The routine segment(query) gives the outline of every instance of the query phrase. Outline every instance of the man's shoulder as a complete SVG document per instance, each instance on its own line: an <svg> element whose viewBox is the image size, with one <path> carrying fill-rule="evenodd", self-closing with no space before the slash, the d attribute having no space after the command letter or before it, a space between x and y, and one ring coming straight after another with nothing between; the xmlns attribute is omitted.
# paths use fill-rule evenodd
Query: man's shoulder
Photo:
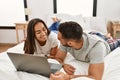
<svg viewBox="0 0 120 80"><path fill-rule="evenodd" d="M93 35L86 33L82 34L87 37L88 41L90 41L94 42L92 41L97 42L99 41L106 42L98 36L97 35Z"/></svg>

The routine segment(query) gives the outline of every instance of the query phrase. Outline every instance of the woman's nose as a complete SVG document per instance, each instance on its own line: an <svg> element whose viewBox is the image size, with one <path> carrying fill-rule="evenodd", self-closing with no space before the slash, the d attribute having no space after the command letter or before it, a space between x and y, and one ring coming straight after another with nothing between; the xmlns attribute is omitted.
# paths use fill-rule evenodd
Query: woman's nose
<svg viewBox="0 0 120 80"><path fill-rule="evenodd" d="M45 31L43 31L42 30L41 35L45 35Z"/></svg>

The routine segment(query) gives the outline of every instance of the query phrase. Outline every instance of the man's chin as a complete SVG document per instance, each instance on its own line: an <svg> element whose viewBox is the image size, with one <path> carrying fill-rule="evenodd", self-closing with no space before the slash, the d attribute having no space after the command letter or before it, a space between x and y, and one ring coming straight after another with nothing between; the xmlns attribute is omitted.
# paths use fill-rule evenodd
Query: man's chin
<svg viewBox="0 0 120 80"><path fill-rule="evenodd" d="M72 47L70 46L65 44L65 45L62 46L68 47Z"/></svg>

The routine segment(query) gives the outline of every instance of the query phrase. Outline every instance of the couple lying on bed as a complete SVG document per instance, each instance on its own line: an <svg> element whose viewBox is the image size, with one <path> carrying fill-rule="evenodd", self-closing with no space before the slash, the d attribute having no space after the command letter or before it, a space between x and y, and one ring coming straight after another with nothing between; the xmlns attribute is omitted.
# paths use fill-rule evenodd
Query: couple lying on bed
<svg viewBox="0 0 120 80"><path fill-rule="evenodd" d="M109 33L105 35L104 35L99 32L91 31L93 32L89 32L89 34L96 35L104 40L109 44L111 51L112 51L117 48L120 44L120 39L113 39L110 33ZM60 20L59 19L55 17L56 18L53 18L54 23L51 25L49 29L54 32L57 33L59 25L60 25Z"/></svg>
<svg viewBox="0 0 120 80"><path fill-rule="evenodd" d="M38 19L32 19L28 24L27 33L27 37L25 41L25 45L24 47L25 53L37 55L41 55L43 56L47 55L51 58L53 58L59 61L63 66L64 70L67 73L65 74L61 72L56 72L55 74L51 74L50 79L51 80L70 80L70 79L83 76L92 78L96 80L101 80L102 78L103 73L104 69L104 58L110 51L110 47L107 42L101 39L95 38L95 36L90 35L95 33L85 34L82 29L81 27L78 23L70 21L68 22L66 22L59 24L57 21L58 25L60 26L56 26L58 31L57 34L50 31L49 30L43 20L36 18ZM64 60L67 54L67 52L71 53L76 60L81 61L88 63L89 63L88 74L89 75L74 75L75 69L72 65L66 64L64 64ZM59 49L58 46L60 40L61 45L60 43ZM52 30L51 26L50 29ZM52 24L55 24L56 22L55 23ZM58 35L58 39L57 38ZM59 39L59 41L57 40Z"/></svg>

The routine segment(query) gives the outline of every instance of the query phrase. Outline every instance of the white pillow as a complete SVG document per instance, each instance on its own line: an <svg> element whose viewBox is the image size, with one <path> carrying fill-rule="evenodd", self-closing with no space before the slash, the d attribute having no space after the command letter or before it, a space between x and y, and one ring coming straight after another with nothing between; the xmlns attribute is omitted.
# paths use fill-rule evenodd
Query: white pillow
<svg viewBox="0 0 120 80"><path fill-rule="evenodd" d="M84 19L86 24L90 27L91 31L96 31L100 32L104 34L107 34L107 22L105 18L99 17L85 17Z"/></svg>
<svg viewBox="0 0 120 80"><path fill-rule="evenodd" d="M79 23L77 24L81 24L80 25L83 29L84 31L86 28L86 26L84 21L81 15L69 15L71 16L67 19L65 19L61 22L69 21L73 21Z"/></svg>
<svg viewBox="0 0 120 80"><path fill-rule="evenodd" d="M83 29L83 30L87 29L84 21L81 14L79 15L74 15L59 13L61 14L52 14L51 16L49 15L47 19L47 23L48 27L53 23L52 18L52 17L56 17L60 19L61 19L61 23L64 22L70 21L74 21L80 24Z"/></svg>

